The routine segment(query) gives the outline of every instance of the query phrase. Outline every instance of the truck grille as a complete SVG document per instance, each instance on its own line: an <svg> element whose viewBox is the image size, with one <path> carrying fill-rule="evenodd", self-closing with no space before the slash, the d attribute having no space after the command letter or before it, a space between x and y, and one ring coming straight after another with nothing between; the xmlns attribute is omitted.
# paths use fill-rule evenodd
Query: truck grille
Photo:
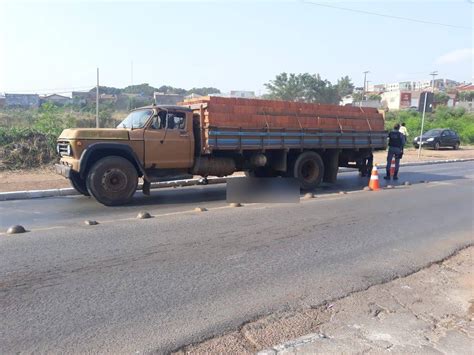
<svg viewBox="0 0 474 355"><path fill-rule="evenodd" d="M69 156L71 153L72 151L69 142L65 141L61 142L58 142L57 145L57 153L61 156Z"/></svg>

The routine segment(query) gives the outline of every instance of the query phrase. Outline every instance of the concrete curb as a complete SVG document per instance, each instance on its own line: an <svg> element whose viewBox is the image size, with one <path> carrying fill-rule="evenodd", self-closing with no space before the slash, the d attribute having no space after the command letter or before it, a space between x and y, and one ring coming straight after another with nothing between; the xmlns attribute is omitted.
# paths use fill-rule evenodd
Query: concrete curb
<svg viewBox="0 0 474 355"><path fill-rule="evenodd" d="M62 188L60 189L34 190L5 192L0 192L0 201L4 201L19 200L39 198L52 197L69 196L80 195L74 188ZM152 183L151 186L152 189L162 188L177 187L204 185L221 184L235 177L221 178L215 177L217 178L208 178L207 183L202 183L202 179L189 179ZM401 166L415 166L430 165L463 162L474 161L474 158L470 158L466 159L461 159L441 160L418 162L414 162L402 163ZM339 173L355 172L355 169L345 168L343 170L339 169ZM379 168L385 168L385 165L378 165ZM141 189L140 184L138 189Z"/></svg>
<svg viewBox="0 0 474 355"><path fill-rule="evenodd" d="M62 188L60 189L32 190L22 191L0 192L0 201L4 201L19 200L39 198L52 197L68 196L81 195L74 188ZM177 180L162 182L152 183L150 187L153 189L175 187L179 187L201 185L221 184L226 182L227 178L208 178L207 183L202 183L201 179L191 179ZM141 190L142 184L139 184L137 191Z"/></svg>
<svg viewBox="0 0 474 355"><path fill-rule="evenodd" d="M467 158L465 159L456 159L438 160L426 161L416 162L412 162L400 163L400 166L414 166L433 165L449 163L454 163L465 162L474 161L474 158ZM338 172L339 173L344 173L357 171L355 169L351 168L340 168ZM386 167L386 164L379 164L377 165L378 169L382 169Z"/></svg>
<svg viewBox="0 0 474 355"><path fill-rule="evenodd" d="M273 348L261 350L262 351L257 352L257 355L275 355L281 352L287 351L290 353L294 353L299 349L297 348L303 347L308 344L315 342L326 337L324 335L315 333L310 334L306 335L290 341L274 346Z"/></svg>

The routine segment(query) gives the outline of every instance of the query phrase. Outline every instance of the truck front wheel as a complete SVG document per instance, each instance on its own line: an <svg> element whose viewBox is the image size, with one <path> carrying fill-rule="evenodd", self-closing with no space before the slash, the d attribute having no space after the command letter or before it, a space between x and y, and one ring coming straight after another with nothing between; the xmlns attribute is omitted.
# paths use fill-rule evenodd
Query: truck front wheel
<svg viewBox="0 0 474 355"><path fill-rule="evenodd" d="M309 190L313 189L318 186L321 182L323 178L324 174L324 164L319 154L311 151L307 151L299 155L294 164L293 172L293 176L299 181L301 188L305 190Z"/></svg>
<svg viewBox="0 0 474 355"><path fill-rule="evenodd" d="M136 190L138 182L138 174L133 164L126 159L118 156L110 156L98 160L91 168L87 176L86 182L89 193L99 202L107 206L112 206L126 204L131 200Z"/></svg>
<svg viewBox="0 0 474 355"><path fill-rule="evenodd" d="M85 179L81 179L80 174L74 171L71 171L69 178L71 184L73 188L81 194L85 196L90 196L89 192L88 192Z"/></svg>

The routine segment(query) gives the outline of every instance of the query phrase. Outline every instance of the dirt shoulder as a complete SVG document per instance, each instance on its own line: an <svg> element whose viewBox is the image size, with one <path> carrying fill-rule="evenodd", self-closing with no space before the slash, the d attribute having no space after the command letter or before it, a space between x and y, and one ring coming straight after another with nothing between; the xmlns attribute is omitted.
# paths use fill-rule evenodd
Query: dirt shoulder
<svg viewBox="0 0 474 355"><path fill-rule="evenodd" d="M450 148L437 150L426 149L422 150L420 158L418 158L418 150L411 148L405 148L403 157L401 161L402 163L424 161L436 160L459 159L470 159L474 158L474 146L466 146L461 149L454 150ZM385 151L379 151L374 153L374 162L381 164L385 164L387 155Z"/></svg>
<svg viewBox="0 0 474 355"><path fill-rule="evenodd" d="M374 286L365 291L358 292L336 301L312 309L275 314L245 325L240 330L179 350L179 354L254 353L259 351L263 354L363 353L368 352L378 353L388 351L398 353L439 353L470 354L474 346L474 261L473 257L474 247L471 246L442 262L434 264L407 277L397 279L388 283Z"/></svg>
<svg viewBox="0 0 474 355"><path fill-rule="evenodd" d="M66 188L71 186L67 179L55 173L52 168L38 168L40 169L8 171L0 171L0 192L16 191L35 190L45 189Z"/></svg>
<svg viewBox="0 0 474 355"><path fill-rule="evenodd" d="M0 171L0 192L46 189L66 188L70 186L69 181L61 176L57 175L51 166L39 169L8 171ZM418 159L418 152L412 148L406 148L402 162L408 162L451 159L461 159L474 158L474 146L468 146L456 151L449 149L436 151L432 150L423 150L421 159ZM386 159L386 152L383 151L375 153L374 160L376 163L383 164Z"/></svg>

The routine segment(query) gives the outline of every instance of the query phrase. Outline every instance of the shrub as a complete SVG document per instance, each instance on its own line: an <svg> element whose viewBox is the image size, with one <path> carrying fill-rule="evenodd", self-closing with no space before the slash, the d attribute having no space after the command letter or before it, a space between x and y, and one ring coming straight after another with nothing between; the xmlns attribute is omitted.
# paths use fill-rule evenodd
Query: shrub
<svg viewBox="0 0 474 355"><path fill-rule="evenodd" d="M458 133L463 144L474 144L474 114L466 112L465 108L449 108L445 106L438 106L435 112L425 114L425 120L424 131L435 128L449 128L454 130ZM391 129L395 123L400 123L405 122L409 135L409 139L412 139L420 134L422 115L415 111L393 111L387 113L385 123L387 129Z"/></svg>
<svg viewBox="0 0 474 355"><path fill-rule="evenodd" d="M30 168L36 167L50 163L56 159L55 144L53 146L50 142L55 141L56 137L47 135L28 128L23 128L17 129L13 128L9 129L0 128L0 169L7 169Z"/></svg>

